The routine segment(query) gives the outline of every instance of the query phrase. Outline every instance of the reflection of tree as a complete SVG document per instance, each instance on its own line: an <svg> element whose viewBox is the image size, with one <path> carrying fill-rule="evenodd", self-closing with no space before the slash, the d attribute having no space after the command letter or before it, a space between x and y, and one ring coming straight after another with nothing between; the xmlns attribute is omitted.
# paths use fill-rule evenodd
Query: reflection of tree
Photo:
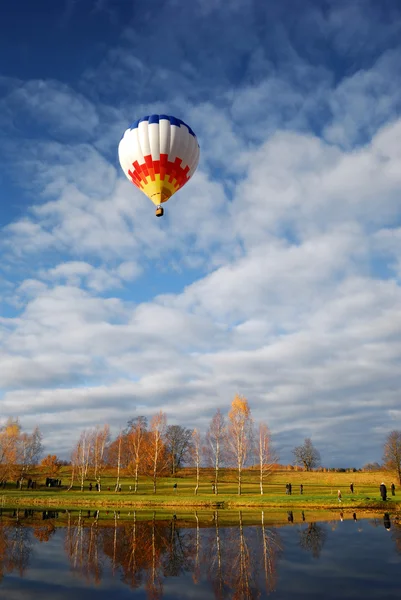
<svg viewBox="0 0 401 600"><path fill-rule="evenodd" d="M392 539L394 540L397 552L401 554L401 524L400 519L396 517L392 520L391 535Z"/></svg>
<svg viewBox="0 0 401 600"><path fill-rule="evenodd" d="M229 566L228 577L228 582L233 592L232 598L244 600L252 600L260 596L260 592L255 583L255 579L257 568L257 563L256 556L251 559L251 553L250 546L247 541L243 524L242 511L239 511L239 515L238 528L232 529L233 536L230 545L230 550L227 557Z"/></svg>
<svg viewBox="0 0 401 600"><path fill-rule="evenodd" d="M170 526L170 534L166 557L164 561L164 576L177 576L184 572L191 572L193 569L193 531L188 529L181 530L177 527L175 518L172 519Z"/></svg>
<svg viewBox="0 0 401 600"><path fill-rule="evenodd" d="M300 538L299 542L301 547L305 550L311 552L314 558L319 558L321 552L325 542L326 538L326 533L323 527L313 522L311 522L306 529L301 530L300 534Z"/></svg>
<svg viewBox="0 0 401 600"><path fill-rule="evenodd" d="M277 569L276 564L278 551L281 549L277 533L265 527L264 522L264 512L263 510L261 515L262 521L262 533L263 555L263 567L265 578L265 583L266 591L268 594L275 590L277 578L276 573Z"/></svg>
<svg viewBox="0 0 401 600"><path fill-rule="evenodd" d="M22 525L19 520L14 524L8 525L0 521L0 582L3 578L4 574L18 571L19 575L22 577L29 564L32 548L30 530Z"/></svg>
<svg viewBox="0 0 401 600"><path fill-rule="evenodd" d="M101 579L103 569L101 557L99 554L99 545L98 512L95 515L94 521L91 524L86 522L81 509L74 520L69 512L67 514L67 524L65 538L65 548L72 570L81 574L87 579L99 583ZM88 510L88 520L90 516L90 512Z"/></svg>
<svg viewBox="0 0 401 600"><path fill-rule="evenodd" d="M218 511L214 511L214 515L215 531L209 530L211 534L211 539L205 545L206 549L212 547L212 551L205 556L205 561L208 566L208 573L216 598L220 599L225 596L225 587L223 575L222 543L219 525L219 518Z"/></svg>
<svg viewBox="0 0 401 600"><path fill-rule="evenodd" d="M145 521L138 520L138 513L134 511L133 517L122 516L119 511L114 511L114 519L111 523L99 519L99 511L81 510L73 512L65 511L64 543L71 570L91 583L100 583L106 564L113 574L133 589L144 588L150 600L160 598L163 594L163 578L176 577L188 572L193 573L193 580L197 585L205 575L209 580L216 599L229 597L233 600L253 600L275 589L277 559L280 546L278 534L264 525L265 514L261 512L261 525L245 526L243 512L239 511L237 524L221 525L221 513L214 511L212 527L207 525L196 512L194 524L182 526L182 521L176 519L156 521L155 512L152 519ZM16 569L22 574L27 567L31 551L32 534L38 541L46 541L55 533L57 512L47 511L34 515L32 511L16 511L0 520L0 581L3 574ZM324 539L324 531L313 522L302 534L301 544L318 557Z"/></svg>

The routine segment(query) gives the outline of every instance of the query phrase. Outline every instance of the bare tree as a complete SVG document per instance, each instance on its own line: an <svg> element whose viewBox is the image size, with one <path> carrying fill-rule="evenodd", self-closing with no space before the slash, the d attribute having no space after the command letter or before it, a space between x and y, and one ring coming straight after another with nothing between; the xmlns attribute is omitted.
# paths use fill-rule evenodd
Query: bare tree
<svg viewBox="0 0 401 600"><path fill-rule="evenodd" d="M148 472L152 479L153 483L153 492L156 493L157 489L157 478L162 471L166 468L166 452L164 442L163 440L166 428L166 415L161 411L150 420L149 442L147 446L148 456L148 462L149 468Z"/></svg>
<svg viewBox="0 0 401 600"><path fill-rule="evenodd" d="M269 428L264 422L259 425L258 436L258 444L259 466L260 492L262 496L264 493L264 481L269 474L271 474L274 465L278 459L277 455L272 446L271 435Z"/></svg>
<svg viewBox="0 0 401 600"><path fill-rule="evenodd" d="M138 488L138 478L143 451L146 440L145 440L147 433L147 419L142 415L128 421L128 430L126 434L128 455L129 459L128 468L134 475L134 492L137 492Z"/></svg>
<svg viewBox="0 0 401 600"><path fill-rule="evenodd" d="M224 417L220 411L220 409L218 409L212 419L206 434L205 454L208 462L214 466L214 493L218 495L218 482L219 470L222 463L226 441L226 434L227 432Z"/></svg>
<svg viewBox="0 0 401 600"><path fill-rule="evenodd" d="M18 459L17 457L20 473L20 485L22 485L22 481L28 474L31 469L38 464L43 449L42 442L42 435L38 427L35 427L32 434L25 433L21 433L19 438Z"/></svg>
<svg viewBox="0 0 401 600"><path fill-rule="evenodd" d="M196 484L194 492L196 496L197 495L199 487L200 459L201 461L201 436L199 431L195 428L192 433L192 454L196 469Z"/></svg>
<svg viewBox="0 0 401 600"><path fill-rule="evenodd" d="M123 437L121 429L120 430L117 440L117 475L116 479L115 492L119 492L120 482L121 463L122 453L122 447Z"/></svg>
<svg viewBox="0 0 401 600"><path fill-rule="evenodd" d="M233 401L228 415L229 421L227 438L232 457L237 469L238 485L238 495L241 495L242 487L242 471L248 458L251 454L252 448L252 424L251 411L247 399L238 395L236 395Z"/></svg>
<svg viewBox="0 0 401 600"><path fill-rule="evenodd" d="M310 471L320 465L321 459L319 451L314 447L310 438L306 438L304 441L304 444L293 449L293 453L295 457L295 464L303 466L306 471Z"/></svg>
<svg viewBox="0 0 401 600"><path fill-rule="evenodd" d="M81 493L84 489L84 482L87 477L90 463L90 451L91 447L90 442L90 432L87 430L83 430L77 443L73 450L71 459L74 475L76 472L80 480L80 485Z"/></svg>
<svg viewBox="0 0 401 600"><path fill-rule="evenodd" d="M401 486L401 430L392 430L387 436L384 447L383 460L385 468L396 473L396 475Z"/></svg>
<svg viewBox="0 0 401 600"><path fill-rule="evenodd" d="M165 435L166 450L169 456L171 472L173 476L175 476L177 469L181 467L190 455L192 443L192 430L178 425L171 425L167 427Z"/></svg>
<svg viewBox="0 0 401 600"><path fill-rule="evenodd" d="M90 462L93 469L93 475L98 484L98 489L100 492L101 478L106 462L107 446L110 440L110 430L109 425L105 424L102 429L99 425L90 433Z"/></svg>

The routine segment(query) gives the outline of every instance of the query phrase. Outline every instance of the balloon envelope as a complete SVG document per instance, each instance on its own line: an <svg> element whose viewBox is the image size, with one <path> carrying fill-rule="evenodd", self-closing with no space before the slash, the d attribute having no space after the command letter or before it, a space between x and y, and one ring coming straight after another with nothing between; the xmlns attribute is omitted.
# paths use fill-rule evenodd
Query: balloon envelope
<svg viewBox="0 0 401 600"><path fill-rule="evenodd" d="M191 178L197 167L199 160L200 151L197 137L190 127L181 120L171 116L163 115L150 115L136 121L125 132L120 142L118 149L120 164L127 178L149 197L156 206L165 202Z"/></svg>

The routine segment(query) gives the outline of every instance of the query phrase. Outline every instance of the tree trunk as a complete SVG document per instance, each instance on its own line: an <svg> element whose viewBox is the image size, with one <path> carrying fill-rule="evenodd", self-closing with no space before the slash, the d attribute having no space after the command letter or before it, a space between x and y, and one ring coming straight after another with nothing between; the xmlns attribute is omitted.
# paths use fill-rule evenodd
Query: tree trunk
<svg viewBox="0 0 401 600"><path fill-rule="evenodd" d="M135 470L134 492L136 493L137 492L138 486L138 475L139 465L137 460Z"/></svg>
<svg viewBox="0 0 401 600"><path fill-rule="evenodd" d="M196 466L196 480L195 495L197 495L199 487L199 461Z"/></svg>

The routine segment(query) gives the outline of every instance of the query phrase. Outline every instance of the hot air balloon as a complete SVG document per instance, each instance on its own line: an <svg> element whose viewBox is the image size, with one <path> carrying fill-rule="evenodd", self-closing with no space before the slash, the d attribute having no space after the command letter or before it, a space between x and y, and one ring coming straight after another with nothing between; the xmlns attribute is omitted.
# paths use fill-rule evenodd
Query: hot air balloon
<svg viewBox="0 0 401 600"><path fill-rule="evenodd" d="M162 203L167 202L173 194L183 187L192 176L196 169L199 161L200 150L197 138L192 129L181 120L172 116L162 115L150 115L137 120L125 132L119 144L118 150L120 164L127 178L149 197L156 206L156 216L161 217L164 213Z"/></svg>

